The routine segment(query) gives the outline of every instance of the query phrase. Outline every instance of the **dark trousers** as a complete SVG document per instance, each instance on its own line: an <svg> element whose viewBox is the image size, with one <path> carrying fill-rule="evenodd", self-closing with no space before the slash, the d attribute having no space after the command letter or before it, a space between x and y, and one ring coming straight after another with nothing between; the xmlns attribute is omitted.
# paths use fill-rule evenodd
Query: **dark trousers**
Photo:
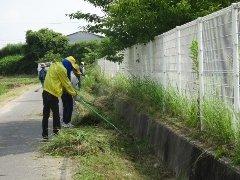
<svg viewBox="0 0 240 180"><path fill-rule="evenodd" d="M71 120L73 109L73 97L69 94L65 92L63 93L61 99L62 97L63 109L63 122L66 124L68 124Z"/></svg>
<svg viewBox="0 0 240 180"><path fill-rule="evenodd" d="M48 121L50 114L50 110L52 111L53 115L53 132L54 134L58 134L59 129L61 128L60 123L59 108L59 104L58 106L59 101L57 97L54 96L46 91L43 91L42 95L43 99L43 111L42 128L43 131L42 134L43 137L47 137L48 135Z"/></svg>

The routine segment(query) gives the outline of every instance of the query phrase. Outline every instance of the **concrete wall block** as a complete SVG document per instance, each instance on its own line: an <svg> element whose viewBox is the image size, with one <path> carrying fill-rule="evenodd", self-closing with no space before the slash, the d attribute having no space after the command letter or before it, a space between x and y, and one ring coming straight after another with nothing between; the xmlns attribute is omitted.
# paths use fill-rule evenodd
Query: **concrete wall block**
<svg viewBox="0 0 240 180"><path fill-rule="evenodd" d="M181 135L176 133L176 132L160 122L155 121L150 118L146 115L137 112L134 106L129 103L125 102L117 102L115 104L118 111L121 116L125 118L127 122L129 122L130 126L133 130L136 136L142 139L147 138L149 142L152 146L157 157L165 163L168 167L174 171L176 175L179 179L200 180L240 180L240 173L238 169L232 167L229 161L223 160L219 160L215 159L214 155L207 151L205 151L196 144L192 142L188 139Z"/></svg>
<svg viewBox="0 0 240 180"><path fill-rule="evenodd" d="M143 139L147 137L148 126L149 118L147 115L143 114L141 114L140 117L140 123L139 132L139 136L142 140Z"/></svg>

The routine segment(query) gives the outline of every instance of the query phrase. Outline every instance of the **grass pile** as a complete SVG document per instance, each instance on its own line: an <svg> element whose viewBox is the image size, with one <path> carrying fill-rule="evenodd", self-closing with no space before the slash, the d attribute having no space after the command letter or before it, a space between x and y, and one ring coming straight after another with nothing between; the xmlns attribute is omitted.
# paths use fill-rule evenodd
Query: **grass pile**
<svg viewBox="0 0 240 180"><path fill-rule="evenodd" d="M85 126L87 127L81 127L81 131L80 129L66 129L63 131L61 131L59 135L51 140L51 143L47 144L41 149L46 152L49 152L50 155L63 156L74 156L95 155L103 152L110 151L109 142L111 141L111 137L113 137L113 132L106 132L108 131L102 128L98 127Z"/></svg>

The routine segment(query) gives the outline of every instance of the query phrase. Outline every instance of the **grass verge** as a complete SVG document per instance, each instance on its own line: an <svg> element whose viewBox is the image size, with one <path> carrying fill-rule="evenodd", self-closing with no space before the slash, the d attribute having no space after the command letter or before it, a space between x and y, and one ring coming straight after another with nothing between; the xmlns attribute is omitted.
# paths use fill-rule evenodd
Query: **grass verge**
<svg viewBox="0 0 240 180"><path fill-rule="evenodd" d="M32 85L37 83L38 82L37 78L33 76L22 75L20 76L0 76L0 105L3 105L5 102L6 101L10 100L21 94L32 87Z"/></svg>
<svg viewBox="0 0 240 180"><path fill-rule="evenodd" d="M148 142L135 139L131 134L131 132L126 124L116 116L112 108L111 101L105 97L98 98L96 99L91 96L84 94L98 109L102 113L124 133L120 134L105 122L101 121L90 111L78 103L79 116L75 117L73 124L74 123L78 128L62 130L60 134L52 139L41 148L42 152L55 156L64 156L73 157L77 160L79 165L74 179L162 179L174 176L167 169L152 153L152 148L148 146Z"/></svg>

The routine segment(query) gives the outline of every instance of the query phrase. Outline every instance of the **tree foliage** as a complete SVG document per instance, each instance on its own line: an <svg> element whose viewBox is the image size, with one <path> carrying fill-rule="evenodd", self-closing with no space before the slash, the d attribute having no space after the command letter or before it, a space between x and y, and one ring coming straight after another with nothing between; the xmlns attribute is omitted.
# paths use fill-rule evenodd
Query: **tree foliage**
<svg viewBox="0 0 240 180"><path fill-rule="evenodd" d="M53 51L51 50L47 52L46 53L42 58L40 58L38 62L54 62L59 61L57 62L61 61L62 57L61 57L60 53L53 53Z"/></svg>
<svg viewBox="0 0 240 180"><path fill-rule="evenodd" d="M95 14L87 14L81 11L68 15L72 18L86 20L90 23L86 28L89 32L105 34L108 39L106 42L110 43L106 46L111 47L111 52L104 51L111 56L115 54L119 51L138 43L145 43L153 39L157 35L161 34L175 27L195 19L200 16L203 16L218 10L229 5L238 0L170 0L107 0L84 0L100 8L105 12L105 17L100 17Z"/></svg>
<svg viewBox="0 0 240 180"><path fill-rule="evenodd" d="M100 52L101 42L99 41L84 41L82 42L78 42L73 44L69 44L66 51L66 55L64 56L68 56L70 55L75 57L79 62L83 61L86 63L90 63L90 64L94 62L99 56L100 58Z"/></svg>
<svg viewBox="0 0 240 180"><path fill-rule="evenodd" d="M69 44L67 37L66 37L61 34L48 29L42 29L38 31L33 31L29 30L26 34L26 44L10 44L0 49L0 74L11 74L18 73L16 74L27 73L36 73L37 62L49 62L60 61L64 58L68 56L73 56L77 59L79 63L83 61L88 64L95 63L96 59L100 58L104 51L101 41L92 41L80 42L73 44Z"/></svg>
<svg viewBox="0 0 240 180"><path fill-rule="evenodd" d="M61 34L48 29L42 29L38 31L30 31L32 30L27 31L26 36L26 52L27 57L35 61L38 61L39 59L44 57L44 55L50 51L54 54L60 53L60 54L64 53L68 45L68 39L64 36Z"/></svg>

